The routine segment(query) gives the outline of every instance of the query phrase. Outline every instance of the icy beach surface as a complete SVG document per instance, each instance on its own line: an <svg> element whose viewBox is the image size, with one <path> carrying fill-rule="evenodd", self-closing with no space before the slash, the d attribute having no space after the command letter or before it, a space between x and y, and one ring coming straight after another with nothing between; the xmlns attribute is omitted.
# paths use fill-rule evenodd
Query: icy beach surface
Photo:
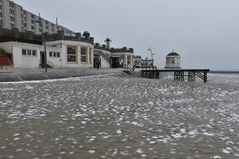
<svg viewBox="0 0 239 159"><path fill-rule="evenodd" d="M208 158L214 159L233 158L239 158L239 91L238 76L227 77L223 80L216 75L210 75L208 84L134 78L130 78L122 76L107 75L82 78L76 78L61 80L9 83L0 83L0 159L24 159L28 158L37 159L104 159L120 158L124 159L171 158L197 159Z"/></svg>

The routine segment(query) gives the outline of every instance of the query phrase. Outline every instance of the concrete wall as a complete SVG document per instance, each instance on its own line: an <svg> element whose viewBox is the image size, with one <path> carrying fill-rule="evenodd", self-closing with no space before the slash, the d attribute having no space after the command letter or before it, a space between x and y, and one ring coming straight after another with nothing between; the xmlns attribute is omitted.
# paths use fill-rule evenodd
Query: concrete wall
<svg viewBox="0 0 239 159"><path fill-rule="evenodd" d="M27 56L29 55L23 56L22 53L22 48L18 46L14 46L13 49L13 58L14 68L38 68L40 63L40 52L37 48L37 52L36 56ZM31 47L24 47L27 49L34 49Z"/></svg>
<svg viewBox="0 0 239 159"><path fill-rule="evenodd" d="M110 63L107 61L101 56L100 55L101 63L101 68L110 68Z"/></svg>

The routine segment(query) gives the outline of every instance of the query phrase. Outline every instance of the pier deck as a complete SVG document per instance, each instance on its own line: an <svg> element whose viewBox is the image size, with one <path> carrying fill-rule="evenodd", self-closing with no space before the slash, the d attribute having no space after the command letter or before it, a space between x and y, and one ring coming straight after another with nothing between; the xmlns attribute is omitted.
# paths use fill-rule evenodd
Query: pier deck
<svg viewBox="0 0 239 159"><path fill-rule="evenodd" d="M196 80L196 76L197 77L203 80L204 83L206 83L208 79L207 77L207 73L211 70L207 69L158 69L155 67L150 67L145 68L142 68L141 73L142 77L149 78L155 78L155 79L159 78L159 74L162 72L173 72L174 76L174 80L177 81L186 81L184 80L188 79L188 81L193 82Z"/></svg>

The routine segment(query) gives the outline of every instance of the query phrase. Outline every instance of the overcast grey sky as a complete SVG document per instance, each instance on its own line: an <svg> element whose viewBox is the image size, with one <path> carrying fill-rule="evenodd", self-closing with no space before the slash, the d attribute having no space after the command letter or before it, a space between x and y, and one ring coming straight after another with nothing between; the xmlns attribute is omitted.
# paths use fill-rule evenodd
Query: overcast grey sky
<svg viewBox="0 0 239 159"><path fill-rule="evenodd" d="M38 1L34 0L13 0L17 3L21 5L26 9L36 14L40 12L43 17L54 22L57 16L59 24L67 27L75 31L82 32L86 30L90 32L93 37L95 37L95 42L103 43L106 37L112 38L112 47L122 47L124 46L135 48L135 54L145 57L151 55L147 50L150 45L155 55L156 64L162 67L165 65L165 56L173 49L181 55L182 59L182 66L185 68L199 68L222 69L239 69L239 0L42 0Z"/></svg>

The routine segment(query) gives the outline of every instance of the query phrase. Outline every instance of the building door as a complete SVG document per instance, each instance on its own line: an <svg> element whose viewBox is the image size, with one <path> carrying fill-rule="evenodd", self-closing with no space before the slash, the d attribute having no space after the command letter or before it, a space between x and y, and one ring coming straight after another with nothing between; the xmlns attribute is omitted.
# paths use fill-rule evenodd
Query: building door
<svg viewBox="0 0 239 159"><path fill-rule="evenodd" d="M120 68L123 66L120 65L119 60L121 58L117 57L111 57L112 63L112 68Z"/></svg>
<svg viewBox="0 0 239 159"><path fill-rule="evenodd" d="M43 67L45 63L45 52L42 52L41 50L40 55L40 65Z"/></svg>
<svg viewBox="0 0 239 159"><path fill-rule="evenodd" d="M94 57L94 68L97 68L97 61L100 57L100 56L95 54Z"/></svg>

